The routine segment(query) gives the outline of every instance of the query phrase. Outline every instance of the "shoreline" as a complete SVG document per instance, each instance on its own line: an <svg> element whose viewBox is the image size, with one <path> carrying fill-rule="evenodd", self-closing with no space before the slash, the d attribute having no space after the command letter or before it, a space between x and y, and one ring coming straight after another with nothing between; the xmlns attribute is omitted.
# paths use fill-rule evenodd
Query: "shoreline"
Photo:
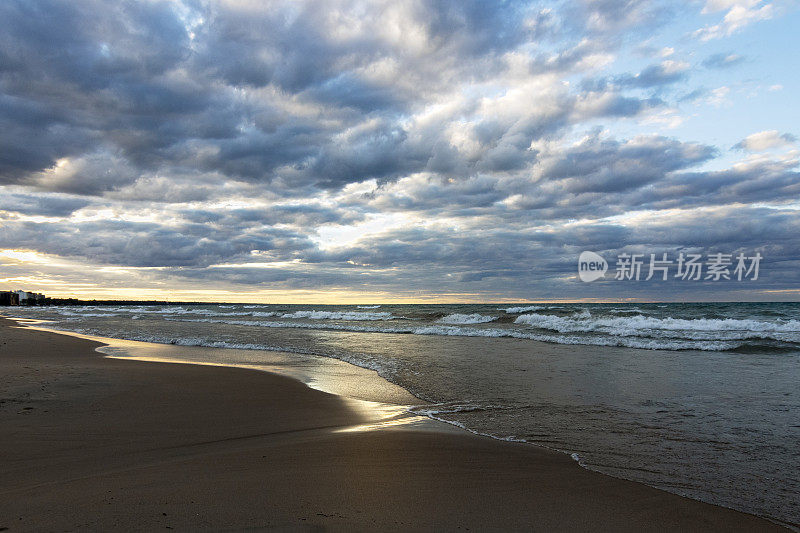
<svg viewBox="0 0 800 533"><path fill-rule="evenodd" d="M291 528L303 530L318 526L334 529L455 529L459 527L518 529L719 530L783 530L767 519L708 504L582 468L566 454L530 445L485 438L466 431L411 430L402 424L381 425L376 413L357 412L345 398L310 388L290 377L232 367L148 362L101 356L94 351L100 344L65 334L20 327L7 318L0 320L0 365L8 377L0 407L6 439L2 445L3 469L0 484L0 526L11 530L93 528L151 529L155 528L196 529Z"/></svg>

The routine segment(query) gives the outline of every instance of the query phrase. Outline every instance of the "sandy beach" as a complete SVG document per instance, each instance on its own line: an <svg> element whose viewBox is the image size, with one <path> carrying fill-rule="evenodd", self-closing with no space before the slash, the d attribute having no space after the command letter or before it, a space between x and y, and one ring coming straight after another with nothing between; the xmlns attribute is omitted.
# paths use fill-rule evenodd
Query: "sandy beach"
<svg viewBox="0 0 800 533"><path fill-rule="evenodd" d="M583 469L566 455L529 445L492 440L431 423L421 428L358 429L380 420L380 415L353 409L347 399L313 389L287 377L247 369L106 359L94 349L100 344L60 334L26 329L2 318L0 328L0 530L21 531L114 530L413 530L682 531L778 531L782 527L754 516L699 502Z"/></svg>

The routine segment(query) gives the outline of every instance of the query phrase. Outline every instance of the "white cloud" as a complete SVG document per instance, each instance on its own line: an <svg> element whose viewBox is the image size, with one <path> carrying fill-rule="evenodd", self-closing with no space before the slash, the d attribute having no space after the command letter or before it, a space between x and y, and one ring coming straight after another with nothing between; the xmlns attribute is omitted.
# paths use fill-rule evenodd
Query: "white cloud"
<svg viewBox="0 0 800 533"><path fill-rule="evenodd" d="M737 7L752 8L759 4L762 0L708 0L705 5L702 11L703 14L713 13L724 10L728 10Z"/></svg>
<svg viewBox="0 0 800 533"><path fill-rule="evenodd" d="M674 54L675 50L671 47L663 47L659 53L659 56L665 58L670 56Z"/></svg>
<svg viewBox="0 0 800 533"><path fill-rule="evenodd" d="M789 134L781 134L776 130L766 130L749 135L735 146L751 152L759 152L782 147L792 146L796 143L797 139L793 136Z"/></svg>
<svg viewBox="0 0 800 533"><path fill-rule="evenodd" d="M727 96L730 92L730 88L726 86L722 86L712 90L706 101L709 104L716 107L721 107L721 106L730 104L730 100L727 100Z"/></svg>
<svg viewBox="0 0 800 533"><path fill-rule="evenodd" d="M666 75L676 74L687 71L690 67L689 63L682 61L666 60L661 63L662 72Z"/></svg>
<svg viewBox="0 0 800 533"><path fill-rule="evenodd" d="M692 34L703 41L729 36L745 27L751 23L772 18L774 10L772 4L767 3L762 5L761 0L709 0L704 8L702 13L710 13L728 9L721 23L710 25L696 31Z"/></svg>

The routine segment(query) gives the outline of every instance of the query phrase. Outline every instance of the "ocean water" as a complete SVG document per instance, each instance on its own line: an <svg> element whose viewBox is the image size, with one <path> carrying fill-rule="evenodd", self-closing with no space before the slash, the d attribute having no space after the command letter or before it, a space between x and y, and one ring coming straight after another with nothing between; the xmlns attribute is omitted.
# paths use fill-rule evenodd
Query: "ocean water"
<svg viewBox="0 0 800 533"><path fill-rule="evenodd" d="M277 351L295 354L298 359L318 356L339 359L374 371L425 401L412 410L496 438L521 440L568 452L585 467L683 495L796 524L800 523L800 303L720 303L716 304L538 304L313 306L301 305L198 305L5 308L3 315L46 320L45 327L93 335L178 345L235 348L248 365Z"/></svg>

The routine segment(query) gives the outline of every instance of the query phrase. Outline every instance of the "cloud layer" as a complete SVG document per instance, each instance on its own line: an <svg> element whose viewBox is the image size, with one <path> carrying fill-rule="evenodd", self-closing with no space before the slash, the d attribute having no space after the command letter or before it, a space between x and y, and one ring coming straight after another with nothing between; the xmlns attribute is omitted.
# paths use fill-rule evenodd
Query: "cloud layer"
<svg viewBox="0 0 800 533"><path fill-rule="evenodd" d="M211 286L230 291L340 290L393 296L436 295L444 298L505 299L615 297L618 290L601 283L589 290L575 281L575 259L584 248L600 252L704 250L763 252L773 272L757 288L796 287L798 173L798 143L794 133L770 129L741 136L735 146L722 146L669 130L683 122L681 106L697 105L706 94L729 94L693 81L696 76L736 72L747 61L731 49L695 56L652 43L652 35L667 31L689 5L644 2L579 2L546 7L528 2L358 2L149 1L128 3L11 0L0 7L0 249L34 251L42 259L34 264L0 259L0 281L42 287L61 278L57 291L105 285L158 290L168 285L199 293ZM698 43L722 39L772 17L772 4L713 0L698 14L698 26L680 38ZM130 276L124 279L80 277L80 268L104 268ZM656 297L664 290L645 285L630 288L633 297ZM628 59L633 42L645 57L637 63ZM676 298L696 289L671 283Z"/></svg>

